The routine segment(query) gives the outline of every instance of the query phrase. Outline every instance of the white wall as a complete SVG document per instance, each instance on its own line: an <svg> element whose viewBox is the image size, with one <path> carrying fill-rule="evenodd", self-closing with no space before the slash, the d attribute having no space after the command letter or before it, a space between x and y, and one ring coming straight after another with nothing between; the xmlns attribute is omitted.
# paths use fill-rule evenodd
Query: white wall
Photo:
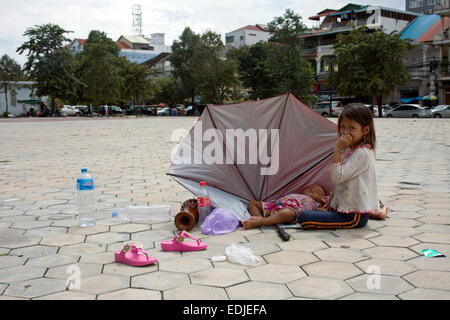
<svg viewBox="0 0 450 320"><path fill-rule="evenodd" d="M19 100L31 100L32 98L30 97L31 93L31 89L24 87L14 86L14 90L16 91L16 105L13 105L13 100L11 94L12 92L11 87L8 90L8 112L19 115L22 114L22 103L17 102ZM1 88L0 91L0 116L6 111L6 107L5 94ZM27 111L32 105L26 105ZM26 83L31 84L31 81Z"/></svg>
<svg viewBox="0 0 450 320"><path fill-rule="evenodd" d="M246 30L242 30L231 32L226 34L226 38L230 36L234 36L234 41L231 43L234 47L239 48L245 45L250 46L255 44L261 41L267 42L270 37L270 33L261 31L252 30L248 30L244 29Z"/></svg>

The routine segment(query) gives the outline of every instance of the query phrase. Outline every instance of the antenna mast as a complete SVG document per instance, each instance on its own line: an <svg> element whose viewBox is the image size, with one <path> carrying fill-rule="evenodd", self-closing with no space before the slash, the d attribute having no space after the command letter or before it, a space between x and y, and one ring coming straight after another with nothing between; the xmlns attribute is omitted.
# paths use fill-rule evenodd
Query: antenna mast
<svg viewBox="0 0 450 320"><path fill-rule="evenodd" d="M136 4L132 6L133 24L133 29L134 35L142 35L142 17L141 6L140 4Z"/></svg>

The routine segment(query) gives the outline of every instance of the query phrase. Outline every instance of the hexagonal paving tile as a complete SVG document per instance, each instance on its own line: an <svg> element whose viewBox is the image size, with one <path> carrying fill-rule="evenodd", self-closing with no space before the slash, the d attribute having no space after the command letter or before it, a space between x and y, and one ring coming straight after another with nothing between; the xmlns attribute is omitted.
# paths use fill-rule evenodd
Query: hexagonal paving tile
<svg viewBox="0 0 450 320"><path fill-rule="evenodd" d="M157 271L158 269L157 263L151 264L152 265L143 266L138 268L124 264L113 262L115 263L108 264L104 266L103 273L105 274L109 273L110 274L116 274L130 276L134 276Z"/></svg>
<svg viewBox="0 0 450 320"><path fill-rule="evenodd" d="M124 224L113 226L110 227L110 231L113 232L117 232L121 233L123 232L132 233L139 232L152 229L150 228L152 227L148 224L140 224L131 223L127 224Z"/></svg>
<svg viewBox="0 0 450 320"><path fill-rule="evenodd" d="M412 258L417 257L417 254L411 250L407 248L391 247L386 247L378 246L376 247L363 250L366 254L370 255L372 258L387 259L404 260L402 261L408 260Z"/></svg>
<svg viewBox="0 0 450 320"><path fill-rule="evenodd" d="M27 258L32 258L49 255L55 254L57 252L58 248L49 246L45 246L38 245L24 248L15 249L10 252L10 255L22 257Z"/></svg>
<svg viewBox="0 0 450 320"><path fill-rule="evenodd" d="M338 262L330 261L321 261L316 263L310 264L302 267L303 269L309 276L321 278L332 278L341 280L345 280L354 277L363 273L363 272L353 265L349 263Z"/></svg>
<svg viewBox="0 0 450 320"><path fill-rule="evenodd" d="M108 232L110 227L108 226L96 225L94 226L86 227L76 226L69 228L68 233L83 235L91 235L101 233Z"/></svg>
<svg viewBox="0 0 450 320"><path fill-rule="evenodd" d="M381 294L377 294L361 293L358 292L339 299L340 300L399 300L396 296L390 295Z"/></svg>
<svg viewBox="0 0 450 320"><path fill-rule="evenodd" d="M128 241L130 240L130 234L128 233L121 233L108 232L104 233L101 233L87 236L86 241L86 242L91 243L98 243L106 245L109 244Z"/></svg>
<svg viewBox="0 0 450 320"><path fill-rule="evenodd" d="M446 271L450 271L450 258L448 257L431 258L423 257L418 257L407 261L411 264L419 269L424 270Z"/></svg>
<svg viewBox="0 0 450 320"><path fill-rule="evenodd" d="M102 253L91 254L85 255L81 257L80 262L85 263L105 264L113 263L115 260L114 254L111 252L100 252Z"/></svg>
<svg viewBox="0 0 450 320"><path fill-rule="evenodd" d="M64 280L50 279L40 278L38 279L30 280L21 282L17 282L11 283L7 289L4 293L4 295L18 297L33 298L63 291L66 289L66 281Z"/></svg>
<svg viewBox="0 0 450 320"><path fill-rule="evenodd" d="M254 281L252 281L230 287L225 289L229 296L231 300L285 300L293 297L292 295L286 287L285 285L273 283Z"/></svg>
<svg viewBox="0 0 450 320"><path fill-rule="evenodd" d="M50 237L54 235L62 234L66 234L67 232L67 228L63 227L43 227L41 228L36 228L28 230L24 233L25 236L34 237Z"/></svg>
<svg viewBox="0 0 450 320"><path fill-rule="evenodd" d="M414 228L410 227L392 227L389 226L377 229L378 232L384 235L402 236L404 237L416 235L421 233L422 232Z"/></svg>
<svg viewBox="0 0 450 320"><path fill-rule="evenodd" d="M171 272L157 271L155 272L139 276L132 277L131 282L131 287L137 288L141 288L153 290L163 291L179 287L183 287L190 284L189 276L185 274Z"/></svg>
<svg viewBox="0 0 450 320"><path fill-rule="evenodd" d="M63 265L72 264L77 262L79 258L79 256L58 254L53 254L55 255L50 255L38 257L30 259L26 262L26 266L41 267L45 267L49 268Z"/></svg>
<svg viewBox="0 0 450 320"><path fill-rule="evenodd" d="M313 252L321 249L325 249L329 247L322 241L320 240L289 240L291 241L280 243L277 245L284 250L294 251Z"/></svg>
<svg viewBox="0 0 450 320"><path fill-rule="evenodd" d="M332 240L328 240L324 241L327 245L333 248L354 249L359 250L369 248L375 246L373 243L367 240L363 239L357 239L345 237L343 238L337 238Z"/></svg>
<svg viewBox="0 0 450 320"><path fill-rule="evenodd" d="M357 229L339 229L332 231L333 233L334 234L340 238L362 239L369 239L373 237L381 235L380 234L379 230L382 228L374 229L376 230L372 229L369 225L366 225L366 227Z"/></svg>
<svg viewBox="0 0 450 320"><path fill-rule="evenodd" d="M195 285L189 285L187 286L174 288L163 292L163 299L166 300L228 300L227 293L226 295L225 289L205 286Z"/></svg>
<svg viewBox="0 0 450 320"><path fill-rule="evenodd" d="M43 296L33 299L34 300L64 300L62 301L71 300L96 300L96 295L95 295L84 293L69 291L63 291L65 292L61 292L53 294Z"/></svg>
<svg viewBox="0 0 450 320"><path fill-rule="evenodd" d="M238 245L251 249L254 255L261 256L281 251L281 249L277 244L268 242L247 242L243 243L237 243Z"/></svg>
<svg viewBox="0 0 450 320"><path fill-rule="evenodd" d="M420 242L408 236L402 236L386 235L382 235L382 236L371 238L370 241L380 246L401 247L409 247L419 243Z"/></svg>
<svg viewBox="0 0 450 320"><path fill-rule="evenodd" d="M38 244L41 238L28 237L23 235L24 231L23 230L5 229L0 230L0 247L4 248L13 249L23 247L33 246Z"/></svg>
<svg viewBox="0 0 450 320"><path fill-rule="evenodd" d="M180 258L176 258L164 260L159 262L159 270L164 271L169 271L173 272L186 273L186 274L195 272L210 268L212 268L211 262L205 259L194 258L188 257L182 257Z"/></svg>
<svg viewBox="0 0 450 320"><path fill-rule="evenodd" d="M59 249L58 253L64 255L89 255L97 253L104 252L106 249L106 245L101 244L87 243L79 243L81 244L76 244L72 245L64 246Z"/></svg>
<svg viewBox="0 0 450 320"><path fill-rule="evenodd" d="M402 276L417 270L416 268L407 262L397 260L387 259L371 259L356 263L359 268L368 274L368 270L375 268L380 271L380 274L387 275L398 276Z"/></svg>
<svg viewBox="0 0 450 320"><path fill-rule="evenodd" d="M268 263L282 265L287 265L300 266L312 263L318 261L317 257L316 257L311 253L307 252L293 251L281 251L276 253L275 253L264 256L264 258Z"/></svg>
<svg viewBox="0 0 450 320"><path fill-rule="evenodd" d="M121 290L99 295L98 300L161 300L161 292L142 289L127 288Z"/></svg>
<svg viewBox="0 0 450 320"><path fill-rule="evenodd" d="M344 281L332 279L328 279L312 277L308 277L287 284L288 287L292 292L295 296L300 297L320 299L337 299L348 295L354 292Z"/></svg>
<svg viewBox="0 0 450 320"><path fill-rule="evenodd" d="M413 273L404 276L404 279L411 283L415 286L419 288L430 289L445 290L449 290L450 286L450 272L435 271L429 270L420 270Z"/></svg>
<svg viewBox="0 0 450 320"><path fill-rule="evenodd" d="M319 241L332 240L337 238L337 237L332 231L326 230L299 230L301 231L291 234L291 238L298 240L321 240Z"/></svg>
<svg viewBox="0 0 450 320"><path fill-rule="evenodd" d="M417 288L410 291L403 293L399 296L400 299L405 300L450 300L450 291L438 290L418 288Z"/></svg>
<svg viewBox="0 0 450 320"><path fill-rule="evenodd" d="M102 265L98 264L75 263L71 265L66 265L62 266L49 268L45 275L46 278L66 279L73 273L69 267L75 266L79 268L81 277L88 277L100 274L102 273Z"/></svg>
<svg viewBox="0 0 450 320"><path fill-rule="evenodd" d="M367 293L380 294L397 295L415 288L399 277L393 276L380 275L375 273L373 274L365 274L352 279L346 281L355 291Z"/></svg>
<svg viewBox="0 0 450 320"><path fill-rule="evenodd" d="M286 283L303 278L307 276L300 267L296 266L282 265L270 264L257 267L248 270L247 272L251 280L274 283Z"/></svg>
<svg viewBox="0 0 450 320"><path fill-rule="evenodd" d="M198 272L190 274L191 282L194 284L210 286L221 287L227 287L244 282L248 281L249 279L245 272L241 270L229 269L212 268L212 269L205 270Z"/></svg>
<svg viewBox="0 0 450 320"><path fill-rule="evenodd" d="M330 248L328 249L320 250L313 253L317 256L322 260L352 263L368 259L371 257L364 253L359 250L352 249L336 248Z"/></svg>
<svg viewBox="0 0 450 320"><path fill-rule="evenodd" d="M18 267L9 268L0 270L0 283L9 283L29 280L42 277L46 271L45 267L18 266Z"/></svg>
<svg viewBox="0 0 450 320"><path fill-rule="evenodd" d="M434 249L447 256L450 256L450 245L448 244L434 243L421 243L419 244L411 247L408 249L412 250L417 253L421 256L423 256L423 254L422 250L427 249Z"/></svg>
<svg viewBox="0 0 450 320"><path fill-rule="evenodd" d="M0 270L3 269L5 269L11 267L23 265L26 259L21 257L13 256L7 255L9 256L0 256Z"/></svg>
<svg viewBox="0 0 450 320"><path fill-rule="evenodd" d="M129 287L129 277L120 275L106 274L102 274L91 277L81 278L81 283L80 288L72 291L78 292L82 292L100 295L106 293L122 289Z"/></svg>
<svg viewBox="0 0 450 320"><path fill-rule="evenodd" d="M41 242L40 243L41 245L56 246L60 247L63 246L71 245L84 242L85 236L83 235L71 234L67 233L69 234L54 235L56 236L46 237L42 238Z"/></svg>
<svg viewBox="0 0 450 320"><path fill-rule="evenodd" d="M450 234L436 233L430 233L426 232L419 235L415 235L414 238L419 240L423 242L437 243L441 243L450 244Z"/></svg>

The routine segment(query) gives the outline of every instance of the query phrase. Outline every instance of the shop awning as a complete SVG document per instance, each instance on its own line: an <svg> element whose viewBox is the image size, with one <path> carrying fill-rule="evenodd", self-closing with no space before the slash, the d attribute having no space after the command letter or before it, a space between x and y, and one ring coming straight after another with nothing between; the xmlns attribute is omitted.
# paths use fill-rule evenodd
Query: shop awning
<svg viewBox="0 0 450 320"><path fill-rule="evenodd" d="M38 104L42 102L39 100L17 100L18 103L33 104Z"/></svg>

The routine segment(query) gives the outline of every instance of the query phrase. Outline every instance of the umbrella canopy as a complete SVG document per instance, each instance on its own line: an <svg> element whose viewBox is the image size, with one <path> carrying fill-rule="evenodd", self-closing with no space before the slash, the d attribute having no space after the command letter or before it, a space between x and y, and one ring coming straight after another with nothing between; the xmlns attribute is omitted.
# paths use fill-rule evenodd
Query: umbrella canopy
<svg viewBox="0 0 450 320"><path fill-rule="evenodd" d="M168 173L170 176L195 195L199 195L199 181L205 181L213 206L232 210L240 220L249 216L246 207L248 200L271 201L291 193L299 193L309 185L319 183L329 193L332 189L332 184L327 170L332 164L333 149L337 138L337 129L335 124L313 111L289 93L284 95L259 101L219 106L207 106L197 121L181 143Z"/></svg>
<svg viewBox="0 0 450 320"><path fill-rule="evenodd" d="M438 97L432 94L425 96L422 98L422 100L427 101L437 101L438 99Z"/></svg>

